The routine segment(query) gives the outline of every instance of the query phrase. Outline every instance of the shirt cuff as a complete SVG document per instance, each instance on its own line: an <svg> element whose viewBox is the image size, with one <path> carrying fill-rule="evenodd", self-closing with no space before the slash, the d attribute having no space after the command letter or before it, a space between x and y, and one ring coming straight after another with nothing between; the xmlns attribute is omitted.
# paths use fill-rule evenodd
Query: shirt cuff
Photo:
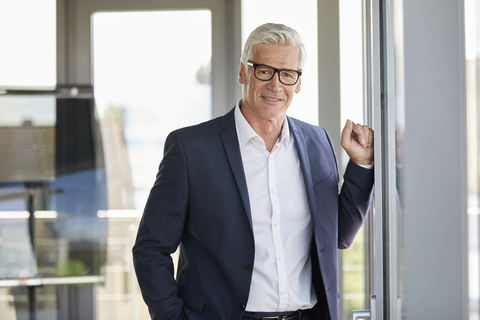
<svg viewBox="0 0 480 320"><path fill-rule="evenodd" d="M366 169L372 169L373 167L373 162L372 164L366 165L362 165L358 164L358 166L359 166Z"/></svg>

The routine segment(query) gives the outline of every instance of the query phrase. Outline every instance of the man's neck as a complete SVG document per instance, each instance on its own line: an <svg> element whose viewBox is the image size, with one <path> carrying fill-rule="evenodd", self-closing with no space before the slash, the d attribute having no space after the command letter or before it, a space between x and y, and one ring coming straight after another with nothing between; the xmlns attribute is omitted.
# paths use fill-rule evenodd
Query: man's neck
<svg viewBox="0 0 480 320"><path fill-rule="evenodd" d="M255 131L263 140L265 142L266 148L269 152L271 152L275 144L278 140L282 129L284 119L283 118L280 125L278 121L269 121L266 123L261 125L253 126L252 127Z"/></svg>
<svg viewBox="0 0 480 320"><path fill-rule="evenodd" d="M250 125L255 132L262 138L265 144L268 151L271 152L280 135L285 119L285 115L275 119L269 119L254 117L249 116L248 112L245 107L240 109L246 120Z"/></svg>

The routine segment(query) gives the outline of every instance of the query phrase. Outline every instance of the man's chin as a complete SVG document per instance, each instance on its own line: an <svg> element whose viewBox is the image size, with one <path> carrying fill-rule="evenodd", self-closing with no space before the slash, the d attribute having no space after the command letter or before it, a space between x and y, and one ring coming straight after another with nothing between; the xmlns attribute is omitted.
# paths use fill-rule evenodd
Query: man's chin
<svg viewBox="0 0 480 320"><path fill-rule="evenodd" d="M285 112L264 112L260 113L261 112L257 113L260 117L266 120L273 121L281 119L282 121L285 116Z"/></svg>

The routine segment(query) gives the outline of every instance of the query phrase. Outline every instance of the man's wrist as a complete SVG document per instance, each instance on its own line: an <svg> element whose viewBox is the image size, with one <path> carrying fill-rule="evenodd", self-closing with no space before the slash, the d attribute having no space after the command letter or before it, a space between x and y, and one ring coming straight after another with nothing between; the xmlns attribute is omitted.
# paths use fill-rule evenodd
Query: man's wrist
<svg viewBox="0 0 480 320"><path fill-rule="evenodd" d="M352 159L350 160L359 166L367 169L372 169L373 167L373 163L375 162L371 161L357 161Z"/></svg>
<svg viewBox="0 0 480 320"><path fill-rule="evenodd" d="M370 164L365 165L359 164L357 164L361 167L367 169L372 169L374 164L372 163Z"/></svg>

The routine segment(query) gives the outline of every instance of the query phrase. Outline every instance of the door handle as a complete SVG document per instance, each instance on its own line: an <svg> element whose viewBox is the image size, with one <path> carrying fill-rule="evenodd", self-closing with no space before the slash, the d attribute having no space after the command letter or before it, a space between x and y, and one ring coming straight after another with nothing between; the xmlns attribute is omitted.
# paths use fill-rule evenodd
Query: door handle
<svg viewBox="0 0 480 320"><path fill-rule="evenodd" d="M364 319L371 319L371 311L369 310L354 310L353 313L353 320Z"/></svg>
<svg viewBox="0 0 480 320"><path fill-rule="evenodd" d="M370 301L370 310L354 310L353 313L353 320L364 319L376 320L375 314L376 306L376 296L372 294Z"/></svg>

